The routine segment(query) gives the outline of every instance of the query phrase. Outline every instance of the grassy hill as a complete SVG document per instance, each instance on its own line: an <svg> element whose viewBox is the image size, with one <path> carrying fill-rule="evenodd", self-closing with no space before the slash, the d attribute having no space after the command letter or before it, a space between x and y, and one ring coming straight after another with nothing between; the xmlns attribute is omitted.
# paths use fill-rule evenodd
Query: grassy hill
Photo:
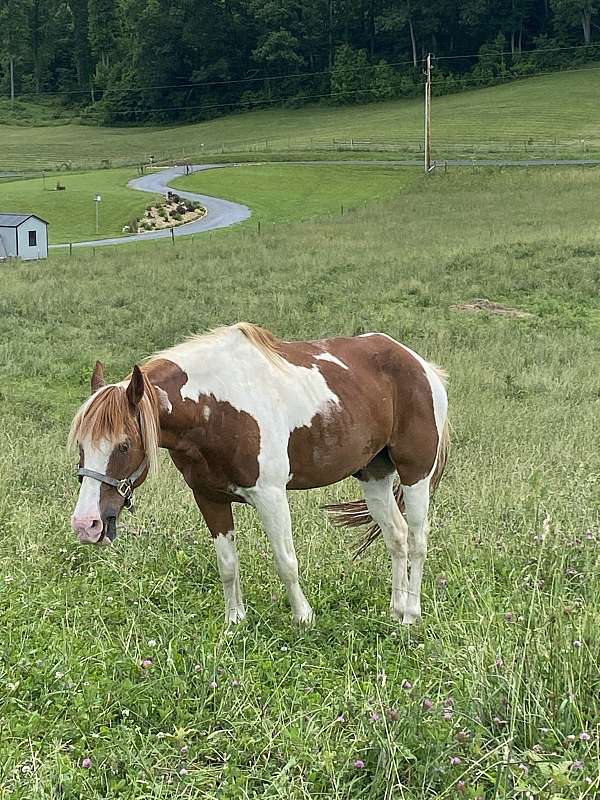
<svg viewBox="0 0 600 800"><path fill-rule="evenodd" d="M113 164L147 161L152 154L157 159L182 159L209 160L211 156L269 154L353 152L386 154L391 157L419 157L422 140L422 100L417 99L351 107L312 106L295 110L263 110L234 115L198 124L175 127L95 128L70 124L26 129L19 126L1 126L0 169L32 169L96 167L103 161ZM511 156L580 156L584 153L600 153L600 106L596 100L600 91L600 68L594 67L576 72L545 75L498 86L434 99L432 120L433 152L436 158L459 156L480 157L496 154Z"/></svg>
<svg viewBox="0 0 600 800"><path fill-rule="evenodd" d="M598 507L600 384L597 367L600 351L600 235L597 223L600 170L455 172L420 181L389 203L314 223L270 227L259 237L249 228L186 242L60 255L45 263L0 265L0 581L2 588L1 780L3 788L16 800L86 798L317 800L426 799L548 797L575 800L598 797L600 544ZM449 369L453 446L447 473L435 498L423 593L424 624L407 631L388 620L390 562L381 541L357 563L350 560L353 533L331 528L318 505L358 493L354 482L320 491L292 494L292 515L303 585L317 612L314 630L295 631L265 537L251 508L237 509L236 526L249 619L237 631L223 634L223 598L211 540L184 482L164 457L160 474L137 492L137 515L125 519L115 547L100 550L79 546L68 526L79 485L64 445L71 416L88 391L94 360L103 359L109 380L120 380L138 359L193 332L238 319L253 319L287 340L382 329ZM459 312L454 305L482 296L534 314L525 319Z"/></svg>

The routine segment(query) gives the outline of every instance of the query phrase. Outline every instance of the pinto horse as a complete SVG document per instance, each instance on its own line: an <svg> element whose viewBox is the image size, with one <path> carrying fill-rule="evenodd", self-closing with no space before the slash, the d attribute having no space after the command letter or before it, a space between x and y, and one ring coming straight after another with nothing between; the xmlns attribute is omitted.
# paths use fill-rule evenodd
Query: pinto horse
<svg viewBox="0 0 600 800"><path fill-rule="evenodd" d="M190 488L213 538L224 594L227 623L236 623L245 617L231 503L244 502L254 506L261 518L297 623L309 623L314 614L300 586L286 490L323 487L353 475L360 481L365 500L327 507L339 524L371 525L365 546L381 532L392 560L391 616L408 624L420 619L420 591L427 545L429 500L445 468L449 442L445 373L387 335L375 333L313 341L282 341L251 323L240 323L195 337L151 357L121 383L105 385L102 365L97 361L91 380L92 394L75 415L69 440L79 448L80 493L71 523L82 543L111 543L116 535L116 521L123 507L132 508L134 490L157 465L158 447L165 447Z"/></svg>

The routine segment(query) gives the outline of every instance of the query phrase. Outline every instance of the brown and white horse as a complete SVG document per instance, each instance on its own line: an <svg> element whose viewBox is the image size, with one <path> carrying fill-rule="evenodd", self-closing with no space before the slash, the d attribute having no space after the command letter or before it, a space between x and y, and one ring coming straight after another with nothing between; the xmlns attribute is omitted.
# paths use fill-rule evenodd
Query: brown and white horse
<svg viewBox="0 0 600 800"><path fill-rule="evenodd" d="M296 622L309 622L314 614L300 587L286 490L322 487L354 475L362 486L365 500L329 507L343 524L373 524L367 542L381 531L392 560L391 615L408 624L420 619L420 590L427 545L429 499L445 467L448 446L447 399L443 372L385 334L375 333L307 342L282 342L254 324L238 323L189 340L154 356L120 383L105 386L102 365L98 362L92 376L92 395L80 408L73 421L70 440L79 447L81 488L71 524L83 543L110 543L116 534L116 520L124 506L130 507L134 490L156 466L158 447L165 447L190 488L213 537L224 594L227 621L233 623L245 618L234 533L232 502L247 502L257 509L274 552L276 566L288 594Z"/></svg>

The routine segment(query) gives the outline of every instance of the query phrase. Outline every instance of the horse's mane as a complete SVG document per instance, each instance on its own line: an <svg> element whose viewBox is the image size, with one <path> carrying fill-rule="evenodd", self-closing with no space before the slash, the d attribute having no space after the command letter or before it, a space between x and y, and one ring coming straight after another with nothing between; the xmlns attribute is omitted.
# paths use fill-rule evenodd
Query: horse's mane
<svg viewBox="0 0 600 800"><path fill-rule="evenodd" d="M126 393L127 383L103 386L83 403L74 417L69 434L69 446L76 447L82 440L89 438L94 444L105 438L114 438L120 435L133 435L136 431L136 418L132 414ZM138 410L142 441L150 471L156 470L158 457L159 423L159 405L156 390L149 380L144 375L144 391Z"/></svg>
<svg viewBox="0 0 600 800"><path fill-rule="evenodd" d="M159 359L169 359L169 355L196 345L201 346L236 331L241 333L267 358L275 365L281 368L287 363L280 353L279 342L271 332L255 324L242 321L229 326L220 326L202 334L193 335L171 348L159 352L150 357L149 362Z"/></svg>

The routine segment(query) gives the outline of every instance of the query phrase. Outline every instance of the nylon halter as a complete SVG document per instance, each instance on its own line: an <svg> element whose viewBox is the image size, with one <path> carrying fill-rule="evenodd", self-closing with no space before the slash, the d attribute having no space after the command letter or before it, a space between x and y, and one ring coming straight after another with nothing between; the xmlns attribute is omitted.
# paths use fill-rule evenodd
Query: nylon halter
<svg viewBox="0 0 600 800"><path fill-rule="evenodd" d="M139 479L148 466L148 462L146 456L137 469L127 478L119 480L102 473L97 472L80 466L77 471L77 475L81 478L88 477L115 488L120 495L124 498L124 506L130 513L134 513L134 490L136 481Z"/></svg>

